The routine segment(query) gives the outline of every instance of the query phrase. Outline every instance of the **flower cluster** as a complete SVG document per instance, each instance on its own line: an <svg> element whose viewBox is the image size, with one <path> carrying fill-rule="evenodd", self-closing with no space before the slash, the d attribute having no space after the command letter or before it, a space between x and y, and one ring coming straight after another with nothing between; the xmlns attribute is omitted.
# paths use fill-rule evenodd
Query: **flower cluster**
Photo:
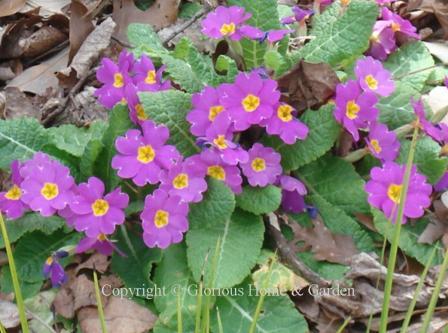
<svg viewBox="0 0 448 333"><path fill-rule="evenodd" d="M152 92L166 90L171 88L171 81L163 81L163 77L164 65L157 70L150 58L144 55L137 61L131 53L124 51L119 55L118 64L107 58L103 58L101 65L97 72L97 78L103 85L94 92L101 104L108 108L112 108L118 103L120 103L128 105L131 120L137 124L147 119L144 109L139 100L138 92L148 91Z"/></svg>
<svg viewBox="0 0 448 333"><path fill-rule="evenodd" d="M420 36L417 34L416 29L408 20L404 19L399 15L394 13L386 7L381 8L381 18L374 24L373 32L370 38L370 47L367 54L379 60L385 60L388 56L396 50L398 44L407 38L420 39Z"/></svg>

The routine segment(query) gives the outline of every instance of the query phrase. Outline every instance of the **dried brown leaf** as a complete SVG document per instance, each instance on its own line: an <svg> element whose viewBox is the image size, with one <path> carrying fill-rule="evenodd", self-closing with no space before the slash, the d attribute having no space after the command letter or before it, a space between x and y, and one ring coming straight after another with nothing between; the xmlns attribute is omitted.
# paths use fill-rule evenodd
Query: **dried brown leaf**
<svg viewBox="0 0 448 333"><path fill-rule="evenodd" d="M95 27L92 21L92 16L88 9L81 0L73 0L70 8L71 12L70 19L70 44L69 63L78 51L84 41L88 36L94 29Z"/></svg>
<svg viewBox="0 0 448 333"><path fill-rule="evenodd" d="M9 119L24 117L33 117L39 119L41 118L40 110L39 105L34 104L32 98L28 96L17 88L15 87L7 87L4 92L5 94L5 108L3 112L4 118Z"/></svg>
<svg viewBox="0 0 448 333"><path fill-rule="evenodd" d="M77 275L82 269L89 269L98 271L100 273L105 273L109 267L110 261L108 257L99 253L96 253L91 256L90 256L88 260L84 262L77 267L75 271Z"/></svg>
<svg viewBox="0 0 448 333"><path fill-rule="evenodd" d="M26 10L31 10L37 8L39 8L40 15L47 17L56 13L62 14L63 13L65 8L69 5L71 0L30 0L32 1L27 1L27 3L22 12Z"/></svg>
<svg viewBox="0 0 448 333"><path fill-rule="evenodd" d="M303 111L309 108L317 108L324 104L333 96L339 80L335 72L328 64L322 63L314 64L301 61L287 73L280 77L278 81L281 90L286 101L293 106L299 111Z"/></svg>
<svg viewBox="0 0 448 333"><path fill-rule="evenodd" d="M448 233L448 208L443 204L441 200L437 200L433 203L435 215L430 217L430 221L421 235L419 236L418 241L420 243L432 244L441 238Z"/></svg>
<svg viewBox="0 0 448 333"><path fill-rule="evenodd" d="M0 300L0 321L6 329L7 328L13 328L18 326L20 322L19 318L19 314L17 306L13 303L8 301Z"/></svg>
<svg viewBox="0 0 448 333"><path fill-rule="evenodd" d="M26 2L26 0L4 0L0 1L0 17L3 17L15 14L23 8Z"/></svg>

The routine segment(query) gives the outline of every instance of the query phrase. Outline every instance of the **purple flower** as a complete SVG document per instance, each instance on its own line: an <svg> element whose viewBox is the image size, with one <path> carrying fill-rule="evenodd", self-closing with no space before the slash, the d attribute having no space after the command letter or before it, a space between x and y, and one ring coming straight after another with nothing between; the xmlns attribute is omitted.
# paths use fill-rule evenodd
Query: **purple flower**
<svg viewBox="0 0 448 333"><path fill-rule="evenodd" d="M70 208L70 205L68 205L63 209L58 211L58 215L64 219L69 227L74 227L75 220L77 216ZM76 192L74 192L74 195L76 195Z"/></svg>
<svg viewBox="0 0 448 333"><path fill-rule="evenodd" d="M46 259L43 269L43 274L45 278L50 278L53 288L59 287L66 282L68 279L63 267L59 262L59 259L66 257L68 253L64 251L58 251L51 256Z"/></svg>
<svg viewBox="0 0 448 333"><path fill-rule="evenodd" d="M162 77L165 66L160 67L157 71L151 59L143 54L138 62L137 61L133 67L133 70L135 73L133 80L139 91L149 91L153 92L158 91L167 90L171 88L171 84L170 81L163 81Z"/></svg>
<svg viewBox="0 0 448 333"><path fill-rule="evenodd" d="M214 11L208 14L202 22L202 32L209 37L216 39L227 37L232 40L237 41L244 37L243 33L241 32L241 28L243 25L252 15L245 12L244 8L236 6L226 7L222 6L218 6Z"/></svg>
<svg viewBox="0 0 448 333"><path fill-rule="evenodd" d="M118 65L108 58L103 58L100 67L97 72L97 79L104 85L95 91L95 96L97 96L101 104L108 108L112 108L116 104L124 99L125 99L125 87L130 84L132 84L132 80L129 75L129 73L135 61L131 53L124 51L119 55Z"/></svg>
<svg viewBox="0 0 448 333"><path fill-rule="evenodd" d="M448 76L447 77L446 76L444 80L444 84L448 89Z"/></svg>
<svg viewBox="0 0 448 333"><path fill-rule="evenodd" d="M314 14L314 10L303 9L297 6L291 7L294 14L293 16L284 17L281 21L282 24L291 24L296 22L300 23L304 23L304 21L308 19L310 16Z"/></svg>
<svg viewBox="0 0 448 333"><path fill-rule="evenodd" d="M393 32L405 35L416 39L420 39L420 37L417 33L417 31L410 21L404 19L399 15L392 12L387 7L383 7L381 12L382 20L390 21L390 25Z"/></svg>
<svg viewBox="0 0 448 333"><path fill-rule="evenodd" d="M400 148L400 144L396 134L392 131L389 131L386 125L379 123L377 123L372 126L370 130L369 135L367 142L368 147L371 152L373 156L383 161L393 161L398 156Z"/></svg>
<svg viewBox="0 0 448 333"><path fill-rule="evenodd" d="M125 89L125 98L130 112L129 115L130 118L134 124L140 124L149 118L148 117L145 112L143 107L139 100L137 88L133 85L127 85Z"/></svg>
<svg viewBox="0 0 448 333"><path fill-rule="evenodd" d="M193 109L187 114L187 121L192 125L190 130L193 135L198 136L205 136L207 130L213 123L218 116L222 117L225 113L224 106L220 104L219 98L222 94L221 89L207 86L199 93L193 94L192 99Z"/></svg>
<svg viewBox="0 0 448 333"><path fill-rule="evenodd" d="M128 206L129 201L129 197L118 188L106 195L104 195L105 190L103 182L99 179L95 177L90 177L87 183L83 183L78 186L78 193L70 204L70 208L77 216L74 220L74 227L79 232L84 231L88 237L97 237L101 234L112 234L115 230L115 226L124 223L125 219L124 209Z"/></svg>
<svg viewBox="0 0 448 333"><path fill-rule="evenodd" d="M307 136L309 131L307 126L294 117L296 110L292 107L285 103L281 103L276 107L276 111L273 113L272 117L262 123L266 128L267 133L271 135L278 135L285 143L290 144L294 144L297 139L304 140Z"/></svg>
<svg viewBox="0 0 448 333"><path fill-rule="evenodd" d="M142 132L135 129L128 130L125 137L118 137L115 143L118 153L112 160L112 167L117 170L120 177L126 179L131 178L136 185L143 186L148 183L155 184L159 182L162 170L170 168L176 161L180 159L180 155L174 146L164 144L169 139L169 132L168 128L162 125L158 126L153 122L149 120L142 123Z"/></svg>
<svg viewBox="0 0 448 333"><path fill-rule="evenodd" d="M42 153L36 153L33 158L25 163L20 172L24 179L21 186L23 192L22 201L28 205L33 211L37 211L44 216L51 216L58 210L64 209L72 199L73 195L74 180L70 173L69 169L57 161L51 159L46 155Z"/></svg>
<svg viewBox="0 0 448 333"><path fill-rule="evenodd" d="M307 190L304 184L297 179L290 176L283 175L279 177L279 184L282 189L282 207L285 212L294 213L301 213L305 211L307 207L304 200L304 196L307 194Z"/></svg>
<svg viewBox="0 0 448 333"><path fill-rule="evenodd" d="M388 55L395 51L396 47L396 42L394 33L391 28L389 21L377 21L374 26L372 34L370 38L370 47L367 54L379 60L383 61L387 59Z"/></svg>
<svg viewBox="0 0 448 333"><path fill-rule="evenodd" d="M234 84L223 84L222 89L224 95L221 99L222 104L228 111L236 131L244 131L252 125L259 124L264 119L270 118L274 111L275 106L279 103L280 93L277 89L277 85L276 81L269 79L263 79L255 72L250 73L240 73L237 77Z"/></svg>
<svg viewBox="0 0 448 333"><path fill-rule="evenodd" d="M390 72L384 68L381 62L372 58L373 57L367 57L367 58L357 61L355 69L355 73L361 87L365 91L370 91L379 95L386 97L393 93L395 89L395 85L393 80L392 80Z"/></svg>
<svg viewBox="0 0 448 333"><path fill-rule="evenodd" d="M448 172L445 172L445 173L441 178L434 186L435 191L440 192L444 191L448 189Z"/></svg>
<svg viewBox="0 0 448 333"><path fill-rule="evenodd" d="M242 28L242 30L246 37L251 38L249 39L257 40L262 43L266 40L271 44L275 44L277 42L281 40L288 34L292 33L294 31L288 29L270 30L266 32L264 32L261 30L257 28L249 26L245 26L247 27Z"/></svg>
<svg viewBox="0 0 448 333"><path fill-rule="evenodd" d="M265 37L270 44L273 44L281 40L287 35L293 32L292 30L286 29L280 29L278 30L271 30L267 32L266 33L266 37Z"/></svg>
<svg viewBox="0 0 448 333"><path fill-rule="evenodd" d="M386 217L391 219L395 222L401 194L403 187L403 179L405 171L405 165L400 165L393 162L385 162L382 167L373 167L370 173L371 178L365 186L365 189L368 193L368 202L374 207L383 211ZM430 196L432 192L432 187L426 181L426 177L418 173L415 166L413 166L410 177L409 186L406 201L404 207L404 214L403 223L406 223L406 218L420 218L424 213L424 209L430 206L431 202Z"/></svg>
<svg viewBox="0 0 448 333"><path fill-rule="evenodd" d="M207 190L207 184L204 178L204 175L200 173L193 167L194 163L194 159L188 159L184 161L180 161L174 165L166 172L161 175L161 184L160 188L166 192L171 196L179 196L183 201L188 203L193 202L199 202L203 199L202 193Z"/></svg>
<svg viewBox="0 0 448 333"><path fill-rule="evenodd" d="M241 193L242 189L242 179L241 175L240 170L237 166L225 164L217 151L212 149L206 149L199 154L194 156L190 158L191 162L191 167L195 170L200 174L206 175L213 178L224 182L233 192L237 194Z"/></svg>
<svg viewBox="0 0 448 333"><path fill-rule="evenodd" d="M105 234L100 234L96 237L86 237L80 240L78 244L75 249L75 253L79 254L82 253L87 252L91 250L95 250L100 253L106 256L111 256L115 249L119 253L121 253L111 241L107 237Z"/></svg>
<svg viewBox="0 0 448 333"><path fill-rule="evenodd" d="M375 107L378 98L371 92L362 92L361 89L356 81L351 80L344 84L338 85L336 89L336 99L335 97L336 106L334 114L337 121L343 125L352 135L356 142L359 140L359 136L358 129L360 128L367 127L370 122L375 122L379 112Z"/></svg>
<svg viewBox="0 0 448 333"><path fill-rule="evenodd" d="M212 126L207 130L204 140L210 144L220 156L224 163L231 165L236 165L239 163L244 163L248 161L248 153L237 144L232 141L233 137L233 133L231 129L231 119L227 116L221 117L219 122L214 122Z"/></svg>
<svg viewBox="0 0 448 333"><path fill-rule="evenodd" d="M187 231L189 227L187 217L189 209L188 204L182 201L180 197L176 196L171 196L166 192L158 188L153 194L146 197L144 210L141 214L142 224L144 232L143 237L145 244L149 247L167 248L170 244L182 242L183 237L183 233Z"/></svg>
<svg viewBox="0 0 448 333"><path fill-rule="evenodd" d="M245 25L240 28L240 31L244 37L255 40L259 39L263 39L264 35L265 37L265 32L255 27L249 25Z"/></svg>
<svg viewBox="0 0 448 333"><path fill-rule="evenodd" d="M21 183L23 179L20 174L20 162L16 160L11 163L11 178L12 184L7 192L0 192L0 211L6 214L9 219L17 219L21 217L25 213L28 208L21 200L23 192L21 188Z"/></svg>
<svg viewBox="0 0 448 333"><path fill-rule="evenodd" d="M263 187L275 183L276 179L282 173L282 168L280 164L281 156L273 149L262 145L256 142L249 151L249 159L247 163L241 163L240 165L244 174L248 179L249 184L252 186L258 186Z"/></svg>
<svg viewBox="0 0 448 333"><path fill-rule="evenodd" d="M435 140L439 142L443 142L444 141L447 129L445 126L438 126L432 123L426 119L425 111L423 103L421 99L416 101L412 99L411 101L414 111L417 116L419 124L422 129L427 135L431 137Z"/></svg>

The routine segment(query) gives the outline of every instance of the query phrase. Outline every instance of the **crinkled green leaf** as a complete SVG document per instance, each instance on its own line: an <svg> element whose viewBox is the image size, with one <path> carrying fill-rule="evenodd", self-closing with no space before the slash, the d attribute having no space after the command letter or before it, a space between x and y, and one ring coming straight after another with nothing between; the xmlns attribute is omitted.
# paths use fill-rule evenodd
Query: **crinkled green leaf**
<svg viewBox="0 0 448 333"><path fill-rule="evenodd" d="M220 248L218 249L215 288L224 288L231 287L242 282L256 263L262 246L264 230L264 225L262 219L258 216L237 209L231 216L224 221L215 221L209 218L206 220L198 220L190 216L190 229L187 235L187 253L189 266L196 281L199 281L203 270L207 281L210 276L213 256L215 252L216 246L220 239Z"/></svg>
<svg viewBox="0 0 448 333"><path fill-rule="evenodd" d="M438 143L437 143L430 138L425 136L418 140L416 147L414 161L419 171L428 177L428 181L432 184L434 184L440 179L447 169L448 163L448 158L439 156L441 149ZM401 143L400 157L398 157L397 162L405 164L407 160L410 148L410 141L404 139Z"/></svg>
<svg viewBox="0 0 448 333"><path fill-rule="evenodd" d="M137 23L133 23L128 26L127 36L130 43L134 48L133 52L139 57L142 52L146 53L150 56L161 56L159 55L168 52L163 45L159 37L150 25L146 24Z"/></svg>
<svg viewBox="0 0 448 333"><path fill-rule="evenodd" d="M348 271L349 267L340 264L332 263L325 261L319 261L314 258L314 254L308 251L304 252L297 253L297 257L306 265L313 271L320 275L322 278L330 280L342 280L346 272Z"/></svg>
<svg viewBox="0 0 448 333"><path fill-rule="evenodd" d="M434 65L434 60L425 46L422 42L407 43L390 56L384 64L387 69L390 70L396 82L396 90L391 96L381 99L377 105L381 112L380 117L380 121L386 124L393 129L408 123L415 119L415 116L410 102L411 98L417 99L419 98L427 80L431 76L432 70L420 70L430 67Z"/></svg>
<svg viewBox="0 0 448 333"><path fill-rule="evenodd" d="M317 111L309 110L305 112L301 119L309 128L309 133L307 138L303 141L299 140L293 145L287 145L277 138L273 137L267 139L266 143L277 150L282 156L282 165L285 171L294 170L313 161L322 156L331 149L338 136L340 131L340 127L336 122L333 115L333 105L325 105Z"/></svg>
<svg viewBox="0 0 448 333"><path fill-rule="evenodd" d="M63 219L57 216L44 217L39 214L35 213L29 213L18 219L14 220L6 220L5 222L8 233L9 241L12 243L16 242L18 239L27 233L32 232L38 230L48 235L63 227L65 223ZM0 234L0 249L4 248L4 244L2 236Z"/></svg>
<svg viewBox="0 0 448 333"><path fill-rule="evenodd" d="M246 11L251 13L252 15L251 19L247 21L247 24L257 27L264 31L281 28L277 7L277 0L229 0L227 4L244 7ZM243 52L244 61L246 65L246 69L250 69L261 66L263 62L264 55L267 49L266 43L261 43L257 41L252 41L248 39L245 39L241 41Z"/></svg>
<svg viewBox="0 0 448 333"><path fill-rule="evenodd" d="M81 158L79 166L80 174L82 180L85 180L95 173L95 165L100 155L104 148L102 141L102 139L92 139L87 145Z"/></svg>
<svg viewBox="0 0 448 333"><path fill-rule="evenodd" d="M249 212L256 214L263 214L275 211L280 206L281 200L281 189L272 185L263 188L257 187L245 186L242 193L236 196L236 200L238 207Z"/></svg>
<svg viewBox="0 0 448 333"><path fill-rule="evenodd" d="M258 319L255 332L260 333L308 333L309 329L306 321L302 315L295 307L293 303L288 296L268 296L264 298L263 309ZM218 309L222 320L224 332L241 333L247 333L252 323L252 319L259 299L256 294L256 290L254 286L241 285L236 288L238 295L234 296L218 297L216 304L216 309ZM211 325L217 333L217 323L214 319ZM216 310L212 317L216 319Z"/></svg>
<svg viewBox="0 0 448 333"><path fill-rule="evenodd" d="M0 120L0 168L7 168L13 160L24 160L32 157L34 153L42 149L49 141L49 137L46 131L36 119L32 118L18 118L20 119L6 120Z"/></svg>
<svg viewBox="0 0 448 333"><path fill-rule="evenodd" d="M303 59L309 62L318 63L323 62L335 66L354 59L366 51L369 45L369 39L372 33L373 25L377 19L378 15L378 8L375 2L364 0L352 0L346 9L341 8L340 2L335 2L324 11L321 15L315 16L312 23L313 28L308 35L316 37L291 56L288 67L292 67L299 59ZM284 70L288 70L287 66Z"/></svg>
<svg viewBox="0 0 448 333"><path fill-rule="evenodd" d="M169 90L153 93L139 93L140 99L145 111L154 122L167 126L170 130L170 138L169 143L174 144L177 148L184 156L188 156L198 152L200 150L196 145L194 137L191 135L189 130L190 126L185 117L191 108L191 95L175 90Z"/></svg>
<svg viewBox="0 0 448 333"><path fill-rule="evenodd" d="M420 219L413 225L409 223L402 226L400 234L399 246L402 251L408 255L418 260L421 264L426 265L429 258L434 247L436 247L441 250L437 252L433 264L440 264L443 259L443 248L440 241L438 241L431 245L427 244L418 243L418 239L420 235L426 227L429 222L425 219ZM374 217L374 223L375 227L379 233L387 238L389 242L392 242L394 231L394 224L387 220L383 213L375 209L371 209Z"/></svg>

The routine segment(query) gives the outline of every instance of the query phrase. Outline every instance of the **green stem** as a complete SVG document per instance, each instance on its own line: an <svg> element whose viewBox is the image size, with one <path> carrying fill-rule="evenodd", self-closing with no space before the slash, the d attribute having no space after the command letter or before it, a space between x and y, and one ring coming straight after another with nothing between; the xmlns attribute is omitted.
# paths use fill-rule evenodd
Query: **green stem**
<svg viewBox="0 0 448 333"><path fill-rule="evenodd" d="M0 321L0 333L7 333L5 328L4 327Z"/></svg>
<svg viewBox="0 0 448 333"><path fill-rule="evenodd" d="M445 253L444 260L441 267L431 299L426 312L420 333L425 333L429 331L429 326L439 297L441 288L444 281L445 277L448 267L448 248Z"/></svg>
<svg viewBox="0 0 448 333"><path fill-rule="evenodd" d="M199 283L199 289L196 302L196 308L195 325L195 329L194 333L200 333L201 327L201 320L202 304L203 284L202 278L201 281Z"/></svg>
<svg viewBox="0 0 448 333"><path fill-rule="evenodd" d="M180 291L177 295L177 323L178 333L183 333L182 310L181 294Z"/></svg>
<svg viewBox="0 0 448 333"><path fill-rule="evenodd" d="M342 333L345 328L349 323L351 319L351 317L348 317L344 322L339 328L336 333Z"/></svg>
<svg viewBox="0 0 448 333"><path fill-rule="evenodd" d="M392 289L393 278L398 250L402 220L403 217L404 207L406 201L410 178L414 157L418 134L418 126L416 126L413 134L410 148L403 179L402 189L400 196L397 217L395 221L395 224L389 257L384 293L384 298L380 323L379 333L387 333L388 315Z"/></svg>
<svg viewBox="0 0 448 333"><path fill-rule="evenodd" d="M98 279L96 271L93 271L94 281L95 293L97 305L98 313L101 325L102 333L107 333L105 319L102 302L101 299L100 289L98 281Z"/></svg>
<svg viewBox="0 0 448 333"><path fill-rule="evenodd" d="M224 333L222 322L219 309L220 308L216 307L217 318L218 328L218 333Z"/></svg>
<svg viewBox="0 0 448 333"><path fill-rule="evenodd" d="M410 323L414 310L418 297L421 291L424 284L425 279L430 267L436 253L436 247L434 247L429 258L421 275L417 286L414 293L413 298L409 306L403 323L401 328L400 333L405 333L408 331L408 327Z"/></svg>
<svg viewBox="0 0 448 333"><path fill-rule="evenodd" d="M2 235L4 242L5 247L11 274L13 285L17 306L18 306L19 316L23 333L28 333L30 332L26 316L26 312L21 291L14 259L12 251L10 242L8 236L6 226L3 219L1 212L0 215L0 226Z"/></svg>

